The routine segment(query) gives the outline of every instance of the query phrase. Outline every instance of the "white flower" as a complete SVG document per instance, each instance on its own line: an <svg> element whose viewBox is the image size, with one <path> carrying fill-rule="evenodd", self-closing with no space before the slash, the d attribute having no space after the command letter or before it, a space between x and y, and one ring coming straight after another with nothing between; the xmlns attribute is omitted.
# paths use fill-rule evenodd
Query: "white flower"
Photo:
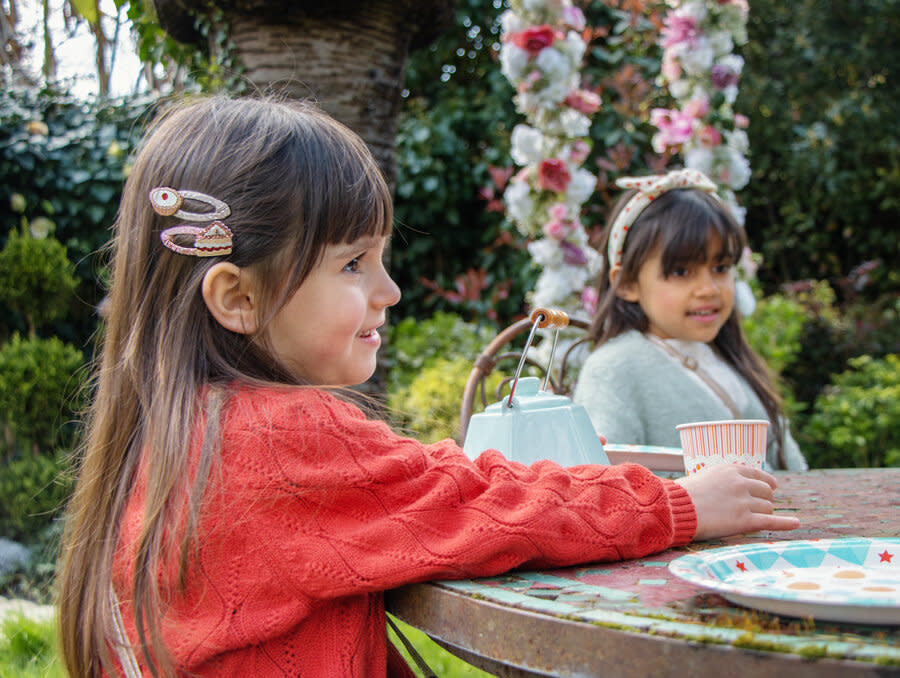
<svg viewBox="0 0 900 678"><path fill-rule="evenodd" d="M512 219L518 224L524 224L528 222L534 209L533 200L530 193L530 187L524 182L512 181L507 187L504 193L504 199Z"/></svg>
<svg viewBox="0 0 900 678"><path fill-rule="evenodd" d="M702 146L694 146L690 143L686 143L684 149L684 161L687 168L698 170L711 177L713 174L712 170L714 159L712 150Z"/></svg>
<svg viewBox="0 0 900 678"><path fill-rule="evenodd" d="M573 109L569 108L561 113L550 127L551 131L567 138L587 137L589 133L591 121L587 116Z"/></svg>
<svg viewBox="0 0 900 678"><path fill-rule="evenodd" d="M553 46L542 49L535 59L535 65L544 75L552 80L569 78L573 71L573 63L567 56Z"/></svg>
<svg viewBox="0 0 900 678"><path fill-rule="evenodd" d="M504 34L508 34L520 32L528 27L528 24L517 14L511 10L507 10L501 14L500 18L502 31Z"/></svg>
<svg viewBox="0 0 900 678"><path fill-rule="evenodd" d="M717 60L718 64L724 66L737 75L741 74L744 64L744 59L739 55L733 54L729 54L721 57Z"/></svg>
<svg viewBox="0 0 900 678"><path fill-rule="evenodd" d="M731 33L724 31L715 31L707 35L710 48L713 50L716 55L722 55L729 54L733 51L734 45Z"/></svg>
<svg viewBox="0 0 900 678"><path fill-rule="evenodd" d="M677 15L691 18L699 25L704 21L707 15L706 3L701 0L690 0L690 1L682 3L680 8L676 12Z"/></svg>
<svg viewBox="0 0 900 678"><path fill-rule="evenodd" d="M566 193L566 202L571 206L577 207L586 202L593 192L597 181L595 175L582 168L574 172Z"/></svg>
<svg viewBox="0 0 900 678"><path fill-rule="evenodd" d="M707 39L704 37L699 38L695 47L681 50L679 56L682 67L687 74L697 76L706 74L712 65L715 54Z"/></svg>
<svg viewBox="0 0 900 678"><path fill-rule="evenodd" d="M511 43L504 43L500 50L501 71L504 75L508 79L514 82L520 82L524 77L529 64L529 56L527 52Z"/></svg>
<svg viewBox="0 0 900 678"><path fill-rule="evenodd" d="M511 137L511 155L513 159L518 165L525 166L539 163L543 158L543 136L541 132L525 124L518 124L513 130Z"/></svg>
<svg viewBox="0 0 900 678"><path fill-rule="evenodd" d="M691 83L686 79L680 79L670 83L669 88L671 93L675 98L680 100L686 98L691 89Z"/></svg>
<svg viewBox="0 0 900 678"><path fill-rule="evenodd" d="M730 85L721 91L727 104L731 105L735 102L738 94L738 89L736 85Z"/></svg>
<svg viewBox="0 0 900 678"><path fill-rule="evenodd" d="M726 131L724 134L725 141L727 145L738 153L745 154L749 151L749 141L748 136L745 130L736 129L731 131Z"/></svg>
<svg viewBox="0 0 900 678"><path fill-rule="evenodd" d="M569 58L576 68L582 62L587 45L578 33L574 31L569 31L566 36L565 40L559 47Z"/></svg>
<svg viewBox="0 0 900 678"><path fill-rule="evenodd" d="M748 183L751 176L751 170L748 159L732 149L728 148L728 185L734 190L739 190L744 187Z"/></svg>

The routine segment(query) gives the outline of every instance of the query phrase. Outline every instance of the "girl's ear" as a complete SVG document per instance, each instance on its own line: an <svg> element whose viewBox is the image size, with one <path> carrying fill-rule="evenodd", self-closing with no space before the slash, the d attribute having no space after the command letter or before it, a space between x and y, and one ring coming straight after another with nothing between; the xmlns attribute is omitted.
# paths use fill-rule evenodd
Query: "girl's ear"
<svg viewBox="0 0 900 678"><path fill-rule="evenodd" d="M639 298L635 283L621 283L617 289L616 282L619 278L621 274L621 266L614 266L609 273L609 277L610 287L616 290L616 296L628 302L637 302Z"/></svg>
<svg viewBox="0 0 900 678"><path fill-rule="evenodd" d="M241 334L254 334L258 328L258 310L256 294L251 285L252 277L248 272L229 262L218 262L207 271L202 282L202 296L207 307L219 324L230 331Z"/></svg>

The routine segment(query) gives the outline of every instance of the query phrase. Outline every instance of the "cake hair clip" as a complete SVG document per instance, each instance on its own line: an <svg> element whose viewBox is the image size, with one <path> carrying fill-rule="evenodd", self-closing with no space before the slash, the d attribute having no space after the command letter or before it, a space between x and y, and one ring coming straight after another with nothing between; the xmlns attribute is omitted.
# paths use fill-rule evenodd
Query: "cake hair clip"
<svg viewBox="0 0 900 678"><path fill-rule="evenodd" d="M163 245L172 251L180 254L203 257L228 255L232 252L233 240L233 232L220 220L230 215L230 209L226 203L211 196L199 192L184 190L180 191L167 187L157 187L150 191L149 198L154 211L163 216L173 216L190 222L212 222L204 227L182 224L165 229L160 235ZM182 208L185 199L208 205L212 210L203 212L188 211ZM181 245L175 242L175 236L194 236L193 246Z"/></svg>

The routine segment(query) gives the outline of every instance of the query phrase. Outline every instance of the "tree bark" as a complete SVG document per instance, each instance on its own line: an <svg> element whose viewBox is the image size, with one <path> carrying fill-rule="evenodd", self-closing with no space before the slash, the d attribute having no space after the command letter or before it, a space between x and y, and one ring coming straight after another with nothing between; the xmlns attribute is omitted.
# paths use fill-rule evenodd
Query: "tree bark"
<svg viewBox="0 0 900 678"><path fill-rule="evenodd" d="M230 18L230 37L240 57L246 79L259 90L281 92L292 98L315 100L320 107L355 131L365 140L389 182L393 187L397 124L404 71L412 34L392 3L368 3L346 16L287 16L276 23L267 17L243 15Z"/></svg>

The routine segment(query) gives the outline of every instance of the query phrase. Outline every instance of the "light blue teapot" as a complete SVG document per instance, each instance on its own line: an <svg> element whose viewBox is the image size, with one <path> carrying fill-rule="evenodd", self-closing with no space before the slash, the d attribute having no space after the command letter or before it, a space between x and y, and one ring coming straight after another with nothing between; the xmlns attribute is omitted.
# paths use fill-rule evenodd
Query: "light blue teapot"
<svg viewBox="0 0 900 678"><path fill-rule="evenodd" d="M546 372L549 376L560 328L568 325L568 317L562 310L536 309L531 315L533 324L514 377L509 396L488 406L483 412L471 416L463 446L464 454L473 459L486 449L496 449L509 459L527 464L547 458L564 466L591 463L609 465L608 457L584 407L575 403L569 398L546 390L547 379L543 387L538 377L519 377L537 328L549 327L557 329Z"/></svg>

